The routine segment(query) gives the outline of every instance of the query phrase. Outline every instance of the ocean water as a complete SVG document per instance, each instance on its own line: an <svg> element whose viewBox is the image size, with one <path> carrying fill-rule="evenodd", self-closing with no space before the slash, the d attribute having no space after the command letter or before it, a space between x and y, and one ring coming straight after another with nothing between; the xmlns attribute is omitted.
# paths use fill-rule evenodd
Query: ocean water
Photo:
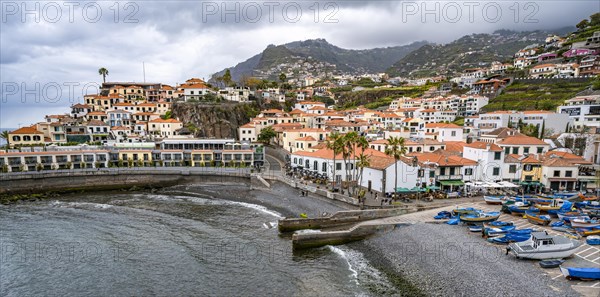
<svg viewBox="0 0 600 297"><path fill-rule="evenodd" d="M290 239L279 235L276 226L280 214L263 206L220 199L181 195L118 192L112 193L68 195L55 200L4 206L0 206L0 235L2 242L0 285L0 296L57 296L61 295L124 296L187 296L192 295L215 296L365 296L376 295L372 288L382 287L389 292L390 285L382 275L367 262L361 253L346 247L325 247L299 253L292 251Z"/></svg>

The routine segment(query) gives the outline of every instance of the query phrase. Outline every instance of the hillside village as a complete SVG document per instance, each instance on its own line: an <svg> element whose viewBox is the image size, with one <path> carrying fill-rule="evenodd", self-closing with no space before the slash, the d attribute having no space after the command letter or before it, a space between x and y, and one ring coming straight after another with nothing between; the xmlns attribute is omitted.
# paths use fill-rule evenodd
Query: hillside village
<svg viewBox="0 0 600 297"><path fill-rule="evenodd" d="M277 148L286 154L287 175L313 180L322 180L337 187L358 188L382 193L419 191L424 188L449 192L482 183L500 185L504 183L520 186L523 191L586 191L600 188L600 179L596 173L600 162L600 23L592 16L592 21L581 25L578 32L563 37L551 35L541 44L532 44L515 52L511 61L497 61L449 75L392 77L387 73L333 73L335 66L323 62L298 60L283 62L253 79L234 82L227 71L215 85L196 77L174 86L161 83L103 82L100 94L89 94L63 114L50 114L42 121L5 133L6 147L0 154L0 165L4 173L24 171L116 167L173 166L212 167L216 166L260 168L265 165L265 145ZM199 123L183 122L173 114L173 106L254 104L264 107L248 123L237 127L237 139L197 139L195 131ZM560 102L558 108L521 110L503 109L485 112L485 107L501 96L506 87L523 82L534 85L538 82L558 83L572 81L584 82L587 87ZM341 105L340 98L375 90L420 90L417 96L397 96L374 99L371 104Z"/></svg>

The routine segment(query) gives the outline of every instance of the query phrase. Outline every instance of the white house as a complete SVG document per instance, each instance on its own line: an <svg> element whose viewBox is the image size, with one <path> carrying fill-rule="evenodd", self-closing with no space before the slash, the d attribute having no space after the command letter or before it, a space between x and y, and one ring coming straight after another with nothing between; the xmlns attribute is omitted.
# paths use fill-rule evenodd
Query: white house
<svg viewBox="0 0 600 297"><path fill-rule="evenodd" d="M504 153L501 147L493 143L479 142L475 142L464 145L462 157L477 161L477 165L475 175L475 180L480 181L498 181L502 180L502 169L504 157Z"/></svg>
<svg viewBox="0 0 600 297"><path fill-rule="evenodd" d="M373 156L369 158L370 166L364 168L361 183L360 185L368 191L374 191L382 194L385 193L394 192L394 187L396 183L399 188L406 188L411 189L418 186L427 187L421 183L428 181L424 177L425 175L429 176L428 171L421 171L417 164L414 168L411 160L407 158L403 158L397 161L393 158L388 156ZM396 163L397 165L397 175L396 172ZM396 176L397 181L394 180Z"/></svg>

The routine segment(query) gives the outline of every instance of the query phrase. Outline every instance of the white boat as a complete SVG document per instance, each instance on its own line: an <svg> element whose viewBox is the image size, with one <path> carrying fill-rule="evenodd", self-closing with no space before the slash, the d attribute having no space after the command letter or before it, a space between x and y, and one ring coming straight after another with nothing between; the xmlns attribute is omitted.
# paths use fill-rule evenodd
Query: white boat
<svg viewBox="0 0 600 297"><path fill-rule="evenodd" d="M505 196L494 196L484 195L484 201L488 204L496 205L503 204L501 203L505 200Z"/></svg>
<svg viewBox="0 0 600 297"><path fill-rule="evenodd" d="M522 258L529 259L537 259L539 260L555 258L566 258L571 256L581 244L581 242L561 236L554 236L550 235L545 231L540 232L532 232L531 236L528 240L521 242L510 243L507 249L507 253L512 252L518 259Z"/></svg>
<svg viewBox="0 0 600 297"><path fill-rule="evenodd" d="M571 227L576 228L589 228L596 227L600 226L600 220L593 220L582 218L575 218L570 220L570 223Z"/></svg>

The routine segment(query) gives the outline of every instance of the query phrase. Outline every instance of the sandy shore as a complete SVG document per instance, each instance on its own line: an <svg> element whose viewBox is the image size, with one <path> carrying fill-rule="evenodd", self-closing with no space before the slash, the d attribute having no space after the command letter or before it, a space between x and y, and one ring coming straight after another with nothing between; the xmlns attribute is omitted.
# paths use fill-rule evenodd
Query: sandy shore
<svg viewBox="0 0 600 297"><path fill-rule="evenodd" d="M398 276L404 278L430 296L580 296L568 283L553 281L538 265L537 261L518 260L513 256L505 256L505 246L488 244L479 234L470 233L466 227L441 224L432 224L420 223L399 227L386 234L381 234L351 246L363 252L373 265L398 274Z"/></svg>

